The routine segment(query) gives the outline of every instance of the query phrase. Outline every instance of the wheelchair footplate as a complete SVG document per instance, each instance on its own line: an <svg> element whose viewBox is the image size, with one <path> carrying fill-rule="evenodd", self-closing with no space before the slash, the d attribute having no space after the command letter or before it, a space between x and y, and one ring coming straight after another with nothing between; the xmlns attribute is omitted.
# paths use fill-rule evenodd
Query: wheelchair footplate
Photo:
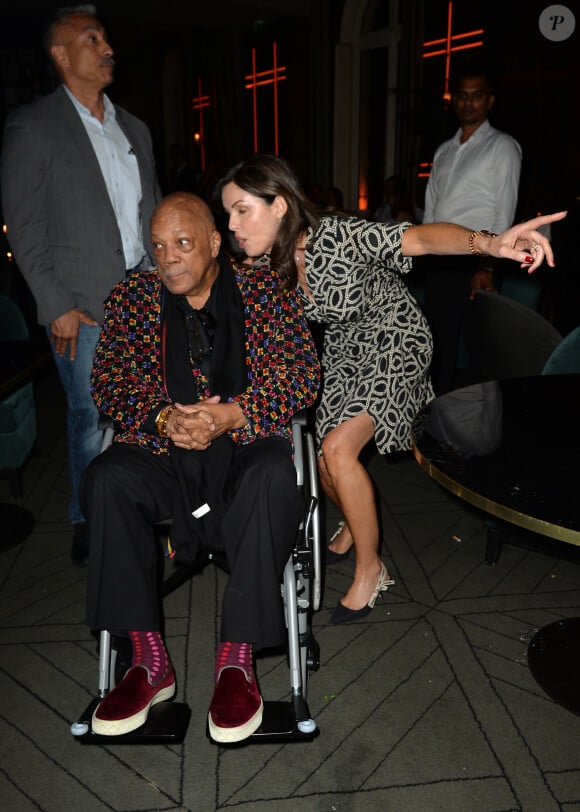
<svg viewBox="0 0 580 812"><path fill-rule="evenodd" d="M191 716L191 709L187 704L173 701L166 701L158 703L150 709L146 722L140 727L132 732L116 736L94 734L91 729L91 719L100 699L95 697L80 716L79 720L71 725L71 732L81 744L107 745L120 744L178 744L184 741Z"/></svg>
<svg viewBox="0 0 580 812"><path fill-rule="evenodd" d="M314 720L308 717L308 710L303 700L299 701L300 709L297 713L293 700L287 701L264 701L262 724L251 736L239 742L231 743L216 742L209 733L209 726L206 726L206 734L210 742L219 746L230 748L253 744L283 742L287 743L312 741L319 735L320 731ZM297 715L301 717L300 721L297 720Z"/></svg>

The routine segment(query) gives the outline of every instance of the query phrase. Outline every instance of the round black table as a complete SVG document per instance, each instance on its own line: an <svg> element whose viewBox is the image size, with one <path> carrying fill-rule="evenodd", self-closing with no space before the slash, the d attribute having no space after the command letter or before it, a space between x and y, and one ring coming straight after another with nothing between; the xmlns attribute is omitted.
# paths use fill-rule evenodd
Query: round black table
<svg viewBox="0 0 580 812"><path fill-rule="evenodd" d="M532 674L537 682L552 699L575 714L580 716L580 616L555 622L539 630L532 639L528 648L528 663Z"/></svg>
<svg viewBox="0 0 580 812"><path fill-rule="evenodd" d="M580 478L578 464L580 457L580 375L547 375L477 384L449 393L436 399L419 414L413 425L413 450L416 459L430 476L457 496L496 517L537 533L575 545L580 545ZM565 618L540 629L529 644L528 660L532 676L555 702L580 716L580 618Z"/></svg>
<svg viewBox="0 0 580 812"><path fill-rule="evenodd" d="M580 546L579 468L580 450L580 375L547 375L475 384L449 393L436 399L418 415L413 426L413 445L415 458L430 476L459 497L497 517L538 533Z"/></svg>

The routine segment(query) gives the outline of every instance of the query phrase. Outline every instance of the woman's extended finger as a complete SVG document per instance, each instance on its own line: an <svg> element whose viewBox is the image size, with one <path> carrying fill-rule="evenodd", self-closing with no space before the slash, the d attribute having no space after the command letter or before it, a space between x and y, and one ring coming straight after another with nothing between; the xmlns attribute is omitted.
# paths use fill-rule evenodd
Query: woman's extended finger
<svg viewBox="0 0 580 812"><path fill-rule="evenodd" d="M526 230L536 230L542 226L562 219L566 217L568 211L562 211L546 215L541 215L519 224L520 227Z"/></svg>

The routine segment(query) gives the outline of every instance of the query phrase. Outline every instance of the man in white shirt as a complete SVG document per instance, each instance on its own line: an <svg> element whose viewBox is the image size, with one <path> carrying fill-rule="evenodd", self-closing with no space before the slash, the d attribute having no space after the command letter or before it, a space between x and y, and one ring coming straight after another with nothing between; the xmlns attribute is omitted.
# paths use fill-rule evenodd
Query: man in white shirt
<svg viewBox="0 0 580 812"><path fill-rule="evenodd" d="M151 214L160 197L149 130L141 121L113 104L103 92L113 81L114 53L92 6L79 6L58 11L45 34L45 46L62 83L54 92L13 112L6 121L1 170L2 205L9 241L17 263L34 296L40 323L46 326L58 371L67 397L68 455L72 497L68 513L74 532L72 558L75 565L88 562L88 534L77 496L83 469L100 450L101 434L97 425L98 416L89 388L91 366L103 316L103 303L113 286L135 267L148 263L152 253L148 233Z"/></svg>
<svg viewBox="0 0 580 812"><path fill-rule="evenodd" d="M424 222L453 222L467 227L500 233L512 224L516 208L521 164L521 147L512 137L492 127L488 120L488 114L495 101L495 94L487 74L479 68L473 67L458 78L453 104L460 126L453 138L440 145L435 154L426 193ZM493 290L493 269L489 258L447 257L435 260L425 277L425 311L433 333L435 353L432 368L432 378L436 394L442 394L452 388L461 327L469 299L477 288Z"/></svg>

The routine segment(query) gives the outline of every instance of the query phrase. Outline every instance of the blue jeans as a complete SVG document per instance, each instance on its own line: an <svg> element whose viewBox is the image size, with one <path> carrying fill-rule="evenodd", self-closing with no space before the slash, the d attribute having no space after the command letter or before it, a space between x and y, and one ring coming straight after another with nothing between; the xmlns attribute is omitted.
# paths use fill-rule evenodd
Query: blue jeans
<svg viewBox="0 0 580 812"><path fill-rule="evenodd" d="M72 496L68 511L68 518L73 525L85 521L79 503L79 490L81 477L85 468L101 450L102 433L98 428L98 412L90 392L90 377L93 358L101 327L81 324L78 337L77 353L73 362L67 356L60 356L53 350L54 359L67 399L67 437L69 474Z"/></svg>

